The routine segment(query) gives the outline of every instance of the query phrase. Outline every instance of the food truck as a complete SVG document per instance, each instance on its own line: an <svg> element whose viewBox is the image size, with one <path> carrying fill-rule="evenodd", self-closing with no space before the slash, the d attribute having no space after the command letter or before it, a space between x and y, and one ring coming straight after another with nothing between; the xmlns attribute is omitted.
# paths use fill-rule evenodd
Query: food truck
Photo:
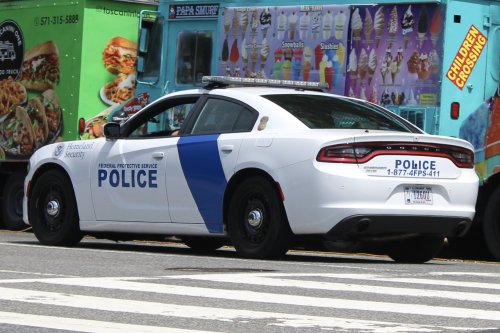
<svg viewBox="0 0 500 333"><path fill-rule="evenodd" d="M410 121L428 133L465 138L473 143L477 149L476 166L482 178L477 218L470 234L474 236L448 240L457 249L469 249L485 244L483 234L483 212L496 188L493 160L481 157L480 152L490 141L480 138L494 119L488 115L498 87L499 65L500 1L385 1L375 4L371 1L344 1L304 0L293 5L284 0L226 1L159 1L157 8L146 8L140 12L138 26L126 36L120 33L111 34L138 42L133 96L116 93L118 87L131 86L130 73L123 73L117 81L109 75L117 65L109 51L92 52L92 57L101 59L107 79L92 80L97 71L82 70L86 66L72 67L81 71L79 101L73 110L76 116L67 122L74 136L84 139L102 136L102 124L111 119L114 112L123 111L132 114L163 95L176 91L205 86L201 78L206 75L225 75L239 80L245 77L276 80L317 81L328 83L328 92L363 99L383 106ZM136 1L105 3L87 0L84 7L89 11L113 12L110 5L139 6ZM495 247L500 248L500 224L495 220L492 234L486 240L491 251L500 261L500 251L495 252ZM98 38L107 29L99 26L99 34L86 33L83 27L83 41L87 43L79 54L84 55L98 44L85 38ZM183 109L179 108L167 119L172 128L180 127L184 118ZM114 89L114 102L122 104L104 109L102 103ZM469 125L467 131L461 126L481 117L484 127ZM104 50L111 38L102 38L100 48ZM132 30L132 26L119 25L119 29ZM74 40L74 46L83 42Z"/></svg>
<svg viewBox="0 0 500 333"><path fill-rule="evenodd" d="M156 10L158 2L141 0L127 1L99 0L68 1L24 0L24 1L0 1L0 173L1 219L5 227L12 230L27 229L22 219L22 209L23 185L29 158L37 148L56 142L80 139L79 130L97 124L96 131L106 118L97 116L104 110L120 104L134 95L135 85L134 81L137 50L137 30L141 10ZM142 19L149 19L146 14Z"/></svg>

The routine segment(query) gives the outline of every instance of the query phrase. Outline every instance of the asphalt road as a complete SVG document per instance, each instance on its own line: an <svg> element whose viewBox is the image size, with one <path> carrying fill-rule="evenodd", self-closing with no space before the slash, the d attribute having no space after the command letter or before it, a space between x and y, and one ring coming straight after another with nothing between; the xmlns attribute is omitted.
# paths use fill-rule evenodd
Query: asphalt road
<svg viewBox="0 0 500 333"><path fill-rule="evenodd" d="M480 332L500 329L500 267L498 263L449 260L435 260L419 265L398 264L383 256L329 254L317 252L291 251L282 261L243 260L239 258L233 249L226 248L204 255L194 253L184 245L149 242L133 242L121 243L85 238L77 248L48 247L39 245L33 234L0 231L0 332L180 332L325 332Z"/></svg>

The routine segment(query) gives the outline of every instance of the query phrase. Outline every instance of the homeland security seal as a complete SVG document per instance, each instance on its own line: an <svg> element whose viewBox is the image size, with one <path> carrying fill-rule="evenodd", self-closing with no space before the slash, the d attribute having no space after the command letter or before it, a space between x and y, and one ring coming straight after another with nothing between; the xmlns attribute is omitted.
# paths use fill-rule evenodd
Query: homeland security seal
<svg viewBox="0 0 500 333"><path fill-rule="evenodd" d="M64 143L60 143L56 145L52 154L52 157L55 159L60 158L58 157L62 156L64 149L65 146Z"/></svg>

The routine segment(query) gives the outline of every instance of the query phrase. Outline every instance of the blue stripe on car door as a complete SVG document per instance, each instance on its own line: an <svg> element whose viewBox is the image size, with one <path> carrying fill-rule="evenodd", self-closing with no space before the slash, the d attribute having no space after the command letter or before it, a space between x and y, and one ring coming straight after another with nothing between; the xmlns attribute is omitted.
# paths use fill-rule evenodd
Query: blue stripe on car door
<svg viewBox="0 0 500 333"><path fill-rule="evenodd" d="M217 140L220 134L214 134L212 135L205 135L182 137L179 140L177 145L181 164L186 180L196 203L199 211L210 233L223 233L223 218L222 211L224 191L227 185L227 181L223 170L218 148Z"/></svg>

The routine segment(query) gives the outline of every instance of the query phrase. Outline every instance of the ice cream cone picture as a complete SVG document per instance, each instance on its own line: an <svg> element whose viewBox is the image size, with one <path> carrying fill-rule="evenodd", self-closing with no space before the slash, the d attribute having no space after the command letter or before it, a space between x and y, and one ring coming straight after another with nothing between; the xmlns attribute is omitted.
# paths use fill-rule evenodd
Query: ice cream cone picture
<svg viewBox="0 0 500 333"><path fill-rule="evenodd" d="M249 22L248 19L248 13L245 9L241 14L240 20L240 24L242 33L242 39L245 39L246 30Z"/></svg>
<svg viewBox="0 0 500 333"><path fill-rule="evenodd" d="M383 61L382 64L380 71L382 76L383 82L383 84L386 84L386 78L388 71L387 62L385 61Z"/></svg>
<svg viewBox="0 0 500 333"><path fill-rule="evenodd" d="M432 37L431 38L434 47L435 47L437 42L439 39L439 35L442 29L442 23L441 12L440 7L437 7L436 11L435 11L431 21L430 32Z"/></svg>
<svg viewBox="0 0 500 333"><path fill-rule="evenodd" d="M418 28L417 26L418 37L420 48L422 48L423 42L427 39L425 36L427 32L428 26L428 16L427 9L426 5L422 5L420 12L420 15L418 21Z"/></svg>
<svg viewBox="0 0 500 333"><path fill-rule="evenodd" d="M378 59L374 48L370 52L368 66L368 84L370 85L377 68Z"/></svg>
<svg viewBox="0 0 500 333"><path fill-rule="evenodd" d="M260 58L261 62L260 63L261 69L263 69L266 63L267 59L269 55L270 49L268 42L266 38L265 37L262 43L262 47L260 51Z"/></svg>
<svg viewBox="0 0 500 333"><path fill-rule="evenodd" d="M232 29L235 37L237 34L237 32L239 28L239 18L238 14L236 10L236 8L234 8L234 10L232 22Z"/></svg>
<svg viewBox="0 0 500 333"><path fill-rule="evenodd" d="M255 71L255 68L257 60L259 57L259 50L257 46L258 46L255 38L253 38L252 41L252 48L250 53L251 65L251 71Z"/></svg>
<svg viewBox="0 0 500 333"><path fill-rule="evenodd" d="M367 72L368 64L368 57L364 48L361 51L358 62L358 70L360 82L360 83L362 86L365 81L365 77Z"/></svg>
<svg viewBox="0 0 500 333"><path fill-rule="evenodd" d="M252 38L253 37L257 36L256 31L259 25L258 11L256 7L255 9L252 13L251 22Z"/></svg>
<svg viewBox="0 0 500 333"><path fill-rule="evenodd" d="M378 48L382 33L385 27L385 19L383 11L384 6L381 6L376 12L375 14L374 29L376 33L376 48Z"/></svg>
<svg viewBox="0 0 500 333"><path fill-rule="evenodd" d="M411 4L401 19L402 33L404 37L405 44L405 48L406 50L409 41L410 35L413 31L414 27L414 17L411 11Z"/></svg>
<svg viewBox="0 0 500 333"><path fill-rule="evenodd" d="M232 21L231 20L230 13L228 8L224 8L224 12L223 14L224 16L223 23L225 31L225 36L227 40L229 33L229 31Z"/></svg>
<svg viewBox="0 0 500 333"><path fill-rule="evenodd" d="M237 40L235 39L232 45L230 56L230 57L232 72L234 72L237 61L238 63L239 57L239 51L237 45Z"/></svg>
<svg viewBox="0 0 500 333"><path fill-rule="evenodd" d="M367 101L366 93L365 92L365 88L363 87L361 87L360 96L359 98L363 100Z"/></svg>
<svg viewBox="0 0 500 333"><path fill-rule="evenodd" d="M263 38L265 39L267 34L268 28L270 27L271 23L271 18L272 16L269 10L269 7L266 7L262 13L261 12L260 19L261 29L263 34Z"/></svg>
<svg viewBox="0 0 500 333"><path fill-rule="evenodd" d="M389 24L387 28L389 35L389 37L387 41L389 45L391 48L393 43L397 42L397 38L395 38L397 30L398 30L398 18L397 9L395 5L390 14Z"/></svg>
<svg viewBox="0 0 500 333"><path fill-rule="evenodd" d="M363 26L361 18L359 12L359 7L358 9L357 7L353 13L351 20L351 28L353 32L354 36L354 40L356 44L356 49L359 45L360 37Z"/></svg>
<svg viewBox="0 0 500 333"><path fill-rule="evenodd" d="M247 47L246 38L244 38L242 43L241 46L241 58L243 62L244 65L243 70L246 71L248 64L248 52Z"/></svg>
<svg viewBox="0 0 500 333"><path fill-rule="evenodd" d="M372 93L371 93L369 101L372 103L377 104L379 103L379 100L377 95L378 95L376 87L374 86L372 89Z"/></svg>
<svg viewBox="0 0 500 333"><path fill-rule="evenodd" d="M396 59L393 59L391 69L392 84L394 85L396 84L396 80L398 72L397 63Z"/></svg>
<svg viewBox="0 0 500 333"><path fill-rule="evenodd" d="M352 85L354 86L356 85L357 75L357 57L355 51L355 50L353 47L349 56L349 60L348 69L350 74Z"/></svg>
<svg viewBox="0 0 500 333"><path fill-rule="evenodd" d="M368 9L369 8L365 8L366 16L365 15L364 26L364 31L366 43L371 41L371 36L373 29L373 21L370 13Z"/></svg>
<svg viewBox="0 0 500 333"><path fill-rule="evenodd" d="M338 50L337 48L336 54L339 56L340 68L344 67L343 66L345 55L346 49L341 42L340 44L339 42L338 46Z"/></svg>
<svg viewBox="0 0 500 333"><path fill-rule="evenodd" d="M357 98L356 97L352 88L351 86L349 92L349 97L353 98Z"/></svg>

